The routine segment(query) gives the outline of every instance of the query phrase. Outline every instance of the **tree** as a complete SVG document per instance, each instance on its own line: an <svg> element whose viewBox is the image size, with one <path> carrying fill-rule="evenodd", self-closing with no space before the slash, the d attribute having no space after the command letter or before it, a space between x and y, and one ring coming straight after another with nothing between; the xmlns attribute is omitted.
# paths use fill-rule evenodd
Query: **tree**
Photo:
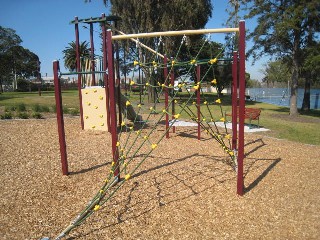
<svg viewBox="0 0 320 240"><path fill-rule="evenodd" d="M14 30L10 28L5 28L1 26L0 27L0 92L3 92L2 86L5 80L9 79L11 76L9 75L13 72L10 71L12 70L10 66L10 58L7 53L7 51L11 48L15 46L19 46L20 45L22 41L20 37L16 34L15 30Z"/></svg>
<svg viewBox="0 0 320 240"><path fill-rule="evenodd" d="M39 76L40 67L40 63L39 58L36 54L25 48L20 45L22 41L20 37L16 34L14 30L9 28L4 28L0 26L0 62L1 60L0 69L0 83L1 87L4 80L13 80L13 87L15 91L17 88L17 78L26 79L35 76Z"/></svg>
<svg viewBox="0 0 320 240"><path fill-rule="evenodd" d="M257 17L257 26L252 33L249 34L249 38L252 38L255 43L253 47L249 50L248 54L253 56L254 59L257 59L268 54L273 57L278 58L286 58L290 60L288 65L292 68L291 79L290 114L293 116L298 114L297 103L297 94L299 74L302 66L302 49L308 42L308 37L314 39L320 27L317 19L320 12L320 4L318 0L284 0L280 1L262 0L247 0L249 13L246 17L249 18Z"/></svg>
<svg viewBox="0 0 320 240"><path fill-rule="evenodd" d="M65 48L62 52L63 52L64 56L63 55L64 63L65 67L71 71L71 72L76 70L76 65L77 67L76 60L76 44L73 40L72 42L68 44L69 46ZM90 50L88 46L88 42L84 41L79 44L79 50L80 58L89 58L90 56Z"/></svg>
<svg viewBox="0 0 320 240"><path fill-rule="evenodd" d="M263 80L267 82L267 87L271 87L270 86L271 83L273 88L277 82L288 82L288 81L290 78L290 70L286 64L281 60L276 60L278 61L271 61L266 64L264 72L265 76Z"/></svg>

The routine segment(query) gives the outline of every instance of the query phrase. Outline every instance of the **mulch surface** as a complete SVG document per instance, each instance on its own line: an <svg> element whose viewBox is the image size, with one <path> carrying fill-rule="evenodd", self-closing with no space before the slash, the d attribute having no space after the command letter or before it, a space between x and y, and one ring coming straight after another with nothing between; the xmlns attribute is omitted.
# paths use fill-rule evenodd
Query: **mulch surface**
<svg viewBox="0 0 320 240"><path fill-rule="evenodd" d="M200 141L196 139L196 128L181 128L168 139L164 139L150 157L123 187L118 191L116 195L82 225L71 232L67 239L320 239L320 147L271 138L257 134L245 134L245 195L241 197L236 194L236 175L232 168L225 163L227 157L216 142L205 137ZM70 176L62 176L61 169L56 119L26 120L8 120L0 121L1 143L0 178L1 182L0 239L40 239L46 236L54 238L70 223L99 189L109 171L111 160L111 140L108 132L81 131L79 118L65 118L65 124Z"/></svg>

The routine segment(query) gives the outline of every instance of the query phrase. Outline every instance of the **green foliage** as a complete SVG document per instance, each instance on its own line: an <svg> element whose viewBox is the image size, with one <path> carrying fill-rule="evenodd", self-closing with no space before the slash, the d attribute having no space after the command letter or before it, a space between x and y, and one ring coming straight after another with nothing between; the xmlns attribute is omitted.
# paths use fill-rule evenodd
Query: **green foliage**
<svg viewBox="0 0 320 240"><path fill-rule="evenodd" d="M29 114L26 112L18 112L17 117L21 119L28 119L29 118Z"/></svg>
<svg viewBox="0 0 320 240"><path fill-rule="evenodd" d="M69 109L69 113L73 116L75 116L79 115L79 109L74 108L70 108L72 109Z"/></svg>
<svg viewBox="0 0 320 240"><path fill-rule="evenodd" d="M26 105L23 103L19 103L17 106L17 110L20 112L22 112L26 111Z"/></svg>
<svg viewBox="0 0 320 240"><path fill-rule="evenodd" d="M4 114L0 115L0 118L3 119L12 119L13 117L12 113L10 112L5 112Z"/></svg>
<svg viewBox="0 0 320 240"><path fill-rule="evenodd" d="M47 106L45 105L35 104L32 106L32 110L35 112L50 112L50 108Z"/></svg>
<svg viewBox="0 0 320 240"><path fill-rule="evenodd" d="M32 115L33 118L37 119L41 119L42 118L42 114L38 112L33 112Z"/></svg>
<svg viewBox="0 0 320 240"><path fill-rule="evenodd" d="M15 111L16 109L16 107L14 106L5 106L5 112Z"/></svg>
<svg viewBox="0 0 320 240"><path fill-rule="evenodd" d="M67 69L69 69L69 71L75 71L76 69L76 43L73 41L67 45L70 45L63 50L63 54L64 64ZM89 43L85 41L80 43L79 48L80 58L89 58L90 56L90 50L88 44Z"/></svg>

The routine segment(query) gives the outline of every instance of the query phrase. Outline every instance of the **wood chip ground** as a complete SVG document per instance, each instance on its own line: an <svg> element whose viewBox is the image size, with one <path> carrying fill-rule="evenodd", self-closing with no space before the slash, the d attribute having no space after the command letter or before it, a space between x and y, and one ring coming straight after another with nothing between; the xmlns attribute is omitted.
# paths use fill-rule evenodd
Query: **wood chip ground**
<svg viewBox="0 0 320 240"><path fill-rule="evenodd" d="M243 197L236 196L236 174L225 162L226 156L215 141L204 138L200 141L196 139L196 129L191 128L177 128L177 132L169 139L163 141L152 155L130 180L118 191L115 197L92 216L80 227L71 232L68 239L320 239L320 146L307 145L267 137L256 134L245 134L245 184L246 192ZM79 118L66 118L65 123L70 176L62 176L61 170L56 119L30 120L8 120L0 122L0 132L1 136L0 149L1 158L0 163L1 196L0 201L0 239L40 239L46 236L53 238L59 234L75 217L98 190L109 171L111 159L110 135L105 132L81 131Z"/></svg>

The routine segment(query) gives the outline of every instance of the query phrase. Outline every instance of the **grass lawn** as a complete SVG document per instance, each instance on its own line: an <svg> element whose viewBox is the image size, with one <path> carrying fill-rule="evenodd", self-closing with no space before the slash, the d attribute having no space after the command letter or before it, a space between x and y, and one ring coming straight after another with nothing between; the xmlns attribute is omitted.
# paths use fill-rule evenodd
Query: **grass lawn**
<svg viewBox="0 0 320 240"><path fill-rule="evenodd" d="M273 137L290 140L307 144L320 145L320 136L319 132L320 122L320 110L313 110L308 113L302 113L296 117L290 117L288 108L257 102L247 102L246 105L255 108L260 108L262 111L260 117L260 125L271 130L271 131L258 133ZM26 105L26 108L31 108L36 104L53 108L55 104L54 92L42 92L42 96L39 96L37 92L25 93L14 92L0 94L0 109L21 104ZM64 108L72 108L79 109L78 91L74 90L62 91L63 101ZM221 116L221 108L213 102L218 98L213 94L206 94L205 96L208 101L215 120L218 120ZM222 112L230 112L231 106L230 96L224 96L221 98L222 102ZM130 95L130 101L135 102L139 101L139 94L135 93ZM205 107L202 107L203 115L208 116L209 114ZM181 102L189 97L185 94L181 94ZM191 100L189 105L191 109L195 109L195 106L191 103L195 100ZM175 112L179 112L179 107L177 107ZM160 106L157 110L161 111ZM186 114L182 117L188 117Z"/></svg>

